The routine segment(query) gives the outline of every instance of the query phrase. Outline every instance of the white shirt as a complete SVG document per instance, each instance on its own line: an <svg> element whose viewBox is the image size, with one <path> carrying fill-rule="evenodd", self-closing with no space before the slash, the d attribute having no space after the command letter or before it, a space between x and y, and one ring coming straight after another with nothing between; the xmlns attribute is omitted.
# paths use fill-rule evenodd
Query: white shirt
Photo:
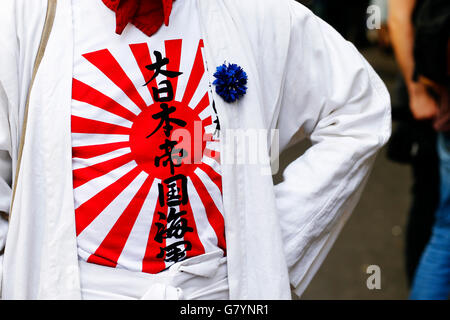
<svg viewBox="0 0 450 320"><path fill-rule="evenodd" d="M214 251L226 249L218 134L218 116L213 107L209 81L205 68L202 37L196 0L175 1L169 26L164 26L150 38L130 23L122 35L116 34L111 19L115 14L100 1L78 0L73 2L74 46L74 60L71 122L75 205L78 251L80 258L91 263L149 273L157 273L184 259Z"/></svg>

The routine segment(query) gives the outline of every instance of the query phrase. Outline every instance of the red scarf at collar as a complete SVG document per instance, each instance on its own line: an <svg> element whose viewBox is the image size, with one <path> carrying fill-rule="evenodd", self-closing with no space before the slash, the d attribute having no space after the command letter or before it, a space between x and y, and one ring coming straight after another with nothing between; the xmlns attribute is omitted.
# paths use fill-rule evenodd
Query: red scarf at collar
<svg viewBox="0 0 450 320"><path fill-rule="evenodd" d="M168 27L170 14L172 10L172 5L174 0L102 0L105 5L116 13L116 33L120 35L129 22L138 28L148 36L150 36L157 32L164 23Z"/></svg>

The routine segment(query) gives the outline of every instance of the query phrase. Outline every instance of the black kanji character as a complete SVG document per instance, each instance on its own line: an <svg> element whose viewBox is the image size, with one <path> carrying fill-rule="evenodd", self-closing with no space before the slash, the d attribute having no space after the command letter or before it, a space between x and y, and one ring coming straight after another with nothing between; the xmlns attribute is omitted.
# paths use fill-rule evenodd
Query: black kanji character
<svg viewBox="0 0 450 320"><path fill-rule="evenodd" d="M163 183L158 184L159 194L159 202L161 207L167 204L167 206L171 207L188 204L189 198L188 200L187 180L187 176L179 174L169 178L162 182L167 186L167 192L165 192ZM178 182L180 182L180 187L178 187Z"/></svg>
<svg viewBox="0 0 450 320"><path fill-rule="evenodd" d="M187 152L183 149L174 147L179 143L177 141L173 141L166 139L164 144L163 144L158 147L166 153L159 157L155 156L155 166L159 168L162 160L162 164L165 168L170 163L170 171L173 176L175 167L181 167L183 158L187 157ZM164 160L162 159L167 158Z"/></svg>
<svg viewBox="0 0 450 320"><path fill-rule="evenodd" d="M168 102L173 100L174 98L174 93L172 83L168 80L164 80L159 83L159 88L152 87L153 97L155 102ZM165 97L161 97L161 93L162 94L165 93L168 95ZM163 88L162 85L166 85Z"/></svg>
<svg viewBox="0 0 450 320"><path fill-rule="evenodd" d="M192 249L192 244L188 241L181 241L174 243L164 248L160 248L160 252L157 256L157 258L162 258L164 257L164 253L166 253L166 258L163 260L166 262L173 262L175 263L180 261L184 259L186 256L187 251L193 250Z"/></svg>
<svg viewBox="0 0 450 320"><path fill-rule="evenodd" d="M171 239L169 238L182 239L187 232L194 232L193 228L188 226L188 220L182 217L188 213L185 211L179 211L175 208L171 208L167 218L167 226L159 222L155 223L157 230L154 240L159 243L162 243L163 239Z"/></svg>
<svg viewBox="0 0 450 320"><path fill-rule="evenodd" d="M153 135L164 125L163 129L166 136L167 137L169 137L172 130L173 130L173 126L171 124L173 123L181 127L186 127L187 123L180 119L172 118L169 116L177 110L174 106L170 107L165 103L161 103L160 105L161 111L153 115L152 118L156 120L160 118L160 122L157 127L151 134L146 137L149 138Z"/></svg>
<svg viewBox="0 0 450 320"><path fill-rule="evenodd" d="M145 68L151 71L154 71L154 75L152 77L144 86L148 85L148 84L160 74L167 76L165 77L174 78L184 73L174 71L162 70L161 68L165 66L169 63L169 59L167 57L163 58L162 59L162 54L158 51L154 51L154 54L156 58L156 62L152 64L146 66Z"/></svg>

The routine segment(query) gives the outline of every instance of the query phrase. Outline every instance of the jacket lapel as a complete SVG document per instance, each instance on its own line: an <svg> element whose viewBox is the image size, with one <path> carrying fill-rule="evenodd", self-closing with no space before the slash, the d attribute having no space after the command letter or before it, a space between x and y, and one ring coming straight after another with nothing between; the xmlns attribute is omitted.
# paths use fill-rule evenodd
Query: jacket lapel
<svg viewBox="0 0 450 320"><path fill-rule="evenodd" d="M278 231L278 220L273 189L273 182L270 173L270 161L269 156L256 165L242 164L238 152L244 148L250 149L246 143L245 132L257 133L269 131L269 126L265 118L270 113L264 107L260 76L256 59L251 55L253 51L245 34L246 26L242 23L238 5L232 1L206 1L198 0L204 34L206 56L210 77L215 71L216 67L224 63L235 63L242 67L248 75L248 91L244 97L233 103L226 103L223 99L213 92L221 123L221 159L227 247L228 276L231 299L250 299L271 297L290 298L290 291L286 265L284 259L274 259L269 255L261 254L261 247L266 252L277 252L282 255L281 235ZM266 284L261 283L261 279L268 279ZM274 275L269 273L280 270ZM267 234L270 229L272 235Z"/></svg>
<svg viewBox="0 0 450 320"><path fill-rule="evenodd" d="M241 198L244 194L237 170L234 159L225 159L226 156L235 154L233 145L229 143L225 136L228 131L240 127L236 111L239 106L239 102L232 105L225 103L223 99L215 93L214 87L213 90L213 96L221 124L221 135L220 139L221 143L221 162L225 224L226 228L228 281L230 289L230 299L245 299L247 286L245 279L245 274L243 266L245 262L245 256L243 253L243 239L241 238L244 215L238 214L245 210L242 206L244 202ZM210 76L210 84L214 81L213 77L216 67L226 62L237 61L241 62L231 51L229 47L231 34L227 32L223 32L225 29L225 22L222 16L224 13L223 9L217 1L199 1L200 17L203 29L203 37L205 41L205 51L208 68L208 73Z"/></svg>

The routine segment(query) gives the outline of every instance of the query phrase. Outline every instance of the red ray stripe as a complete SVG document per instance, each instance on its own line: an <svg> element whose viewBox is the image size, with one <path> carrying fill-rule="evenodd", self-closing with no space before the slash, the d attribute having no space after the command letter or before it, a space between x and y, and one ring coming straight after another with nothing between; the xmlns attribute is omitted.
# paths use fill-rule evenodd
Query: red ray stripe
<svg viewBox="0 0 450 320"><path fill-rule="evenodd" d="M199 165L199 168L206 173L209 177L219 189L221 193L223 192L222 189L222 177L210 166L207 164L203 163Z"/></svg>
<svg viewBox="0 0 450 320"><path fill-rule="evenodd" d="M204 155L208 157L213 159L220 164L220 151L212 150L208 148L205 148L204 153Z"/></svg>
<svg viewBox="0 0 450 320"><path fill-rule="evenodd" d="M109 267L116 267L116 263L107 259L106 258L93 255L92 255L88 258L87 262L92 263Z"/></svg>
<svg viewBox="0 0 450 320"><path fill-rule="evenodd" d="M210 224L215 232L218 239L218 246L225 251L226 250L225 229L224 219L221 213L218 209L205 186L198 176L195 173L191 175L190 174L190 178L206 210L208 220Z"/></svg>
<svg viewBox="0 0 450 320"><path fill-rule="evenodd" d="M195 111L197 116L201 113L210 105L210 102L209 97L207 92L204 96L194 109Z"/></svg>
<svg viewBox="0 0 450 320"><path fill-rule="evenodd" d="M107 111L132 122L136 117L136 115L109 97L100 92L99 91L76 79L73 79L72 84L72 99L89 104L97 107Z"/></svg>
<svg viewBox="0 0 450 320"><path fill-rule="evenodd" d="M94 120L84 118L72 115L71 118L71 127L72 133L77 133L100 134L109 134L126 135L130 134L130 129L126 127Z"/></svg>
<svg viewBox="0 0 450 320"><path fill-rule="evenodd" d="M128 147L130 146L129 141L121 142L97 145L81 146L72 148L72 154L73 158L89 159L100 155L109 153L113 151Z"/></svg>
<svg viewBox="0 0 450 320"><path fill-rule="evenodd" d="M77 236L110 204L139 174L142 170L138 167L136 167L128 173L112 184L84 203L79 207L75 211Z"/></svg>
<svg viewBox="0 0 450 320"><path fill-rule="evenodd" d="M165 219L159 220L159 216L158 212L163 212L167 217L168 209L167 207L163 207L162 208L158 200L153 215L153 219L149 234L145 255L142 264L142 271L148 273L155 274L160 272L165 269L165 255L161 258L157 258L157 256L160 252L160 248L164 248L167 244L164 238L161 244L154 240L158 230L154 223L158 223L156 222L163 224L165 229L167 226L167 220Z"/></svg>
<svg viewBox="0 0 450 320"><path fill-rule="evenodd" d="M73 170L73 184L75 189L84 184L94 179L104 175L120 167L133 160L132 154L131 153L106 161L87 167Z"/></svg>
<svg viewBox="0 0 450 320"><path fill-rule="evenodd" d="M146 108L147 105L138 92L135 86L122 68L117 61L107 49L103 49L95 52L84 54L83 57L85 58L95 66L102 72L115 84L142 110Z"/></svg>
<svg viewBox="0 0 450 320"><path fill-rule="evenodd" d="M208 117L203 120L202 121L202 126L205 127L209 126L213 123L212 120L211 116Z"/></svg>
<svg viewBox="0 0 450 320"><path fill-rule="evenodd" d="M204 247L199 237L197 228L193 212L189 202L185 205L182 205L180 209L186 211L185 219L187 219L187 223L188 227L192 228L194 230L191 232L187 232L184 236L184 241L189 241L192 245L192 249L186 253L187 258L203 254L205 253Z"/></svg>
<svg viewBox="0 0 450 320"><path fill-rule="evenodd" d="M152 64L152 61L149 49L147 43L141 43L139 44L130 44L130 48L135 59L142 74L145 81L142 85L146 83L151 79L154 74L154 72L147 69L146 66ZM152 97L153 101L155 101L153 94L152 87L158 88L156 78L147 84L147 87Z"/></svg>
<svg viewBox="0 0 450 320"><path fill-rule="evenodd" d="M142 207L149 193L154 180L154 177L148 177L122 214L116 222L113 227L97 249L94 254L89 257L88 262L94 262L99 257L106 257L108 261L112 262L114 267L117 265L117 262L123 250L137 218L142 209Z"/></svg>
<svg viewBox="0 0 450 320"><path fill-rule="evenodd" d="M184 95L182 101L185 104L189 104L194 94L197 89L203 75L205 71L203 59L202 54L203 41L200 41L197 51L194 63Z"/></svg>
<svg viewBox="0 0 450 320"><path fill-rule="evenodd" d="M182 39L177 39L175 40L169 40L165 41L165 51L166 56L169 60L169 64L167 66L167 70L179 72L180 70L180 66L182 46ZM174 78L167 78L171 83L173 88L174 96L176 96L178 80L179 76Z"/></svg>

